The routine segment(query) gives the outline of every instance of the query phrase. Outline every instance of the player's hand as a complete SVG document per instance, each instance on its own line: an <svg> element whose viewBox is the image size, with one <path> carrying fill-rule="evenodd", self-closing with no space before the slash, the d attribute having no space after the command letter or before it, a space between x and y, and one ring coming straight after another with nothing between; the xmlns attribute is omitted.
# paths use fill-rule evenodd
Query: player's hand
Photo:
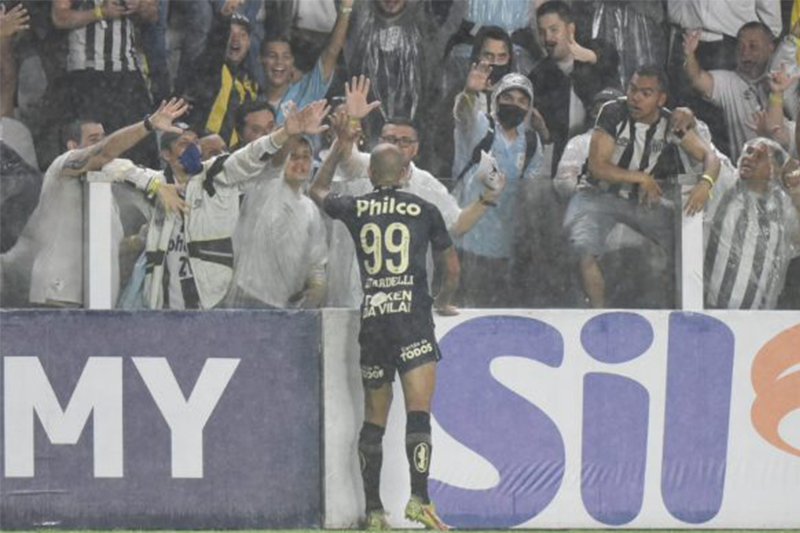
<svg viewBox="0 0 800 533"><path fill-rule="evenodd" d="M696 121L694 113L689 107L677 107L672 113L669 124L669 127L672 133L681 138L690 130L694 129L696 126Z"/></svg>
<svg viewBox="0 0 800 533"><path fill-rule="evenodd" d="M363 75L357 77L353 77L349 83L345 82L345 108L348 116L357 119L362 119L381 105L381 102L376 100L371 103L367 103L371 83L370 79Z"/></svg>
<svg viewBox="0 0 800 533"><path fill-rule="evenodd" d="M490 89L489 77L493 68L487 61L480 61L482 62L473 64L468 74L465 89L471 92L482 92Z"/></svg>
<svg viewBox="0 0 800 533"><path fill-rule="evenodd" d="M183 130L173 125L173 121L185 114L189 108L189 104L182 99L178 98L173 98L168 102L163 101L157 110L149 117L153 128L159 131L176 133L181 134Z"/></svg>
<svg viewBox="0 0 800 533"><path fill-rule="evenodd" d="M156 194L160 203L161 203L167 213L188 213L188 205L180 196L178 187L175 185L161 183L157 189Z"/></svg>
<svg viewBox="0 0 800 533"><path fill-rule="evenodd" d="M692 188L684 205L684 212L689 216L693 216L701 212L710 197L710 193L712 186L707 180L701 180Z"/></svg>
<svg viewBox="0 0 800 533"><path fill-rule="evenodd" d="M661 191L660 187L654 178L648 175L643 173L643 177L639 183L642 192L644 193L640 195L640 204L644 204L650 206L657 204L661 197Z"/></svg>
<svg viewBox="0 0 800 533"><path fill-rule="evenodd" d="M686 57L695 54L700 42L700 37L702 33L702 29L693 29L684 31L683 37L683 41L682 45L685 58Z"/></svg>
<svg viewBox="0 0 800 533"><path fill-rule="evenodd" d="M357 141L361 134L361 126L360 119L348 117L347 113L345 109L339 109L330 116L330 120L332 130L336 137L340 141L340 145L352 145Z"/></svg>
<svg viewBox="0 0 800 533"><path fill-rule="evenodd" d="M447 317L452 316L458 316L460 313L459 309L455 305L449 304L444 304L440 305L438 303L435 307L435 311L438 315Z"/></svg>
<svg viewBox="0 0 800 533"><path fill-rule="evenodd" d="M30 28L30 17L25 7L21 4L17 4L11 9L7 11L5 4L0 5L0 39L5 39L11 37L17 33L26 30Z"/></svg>

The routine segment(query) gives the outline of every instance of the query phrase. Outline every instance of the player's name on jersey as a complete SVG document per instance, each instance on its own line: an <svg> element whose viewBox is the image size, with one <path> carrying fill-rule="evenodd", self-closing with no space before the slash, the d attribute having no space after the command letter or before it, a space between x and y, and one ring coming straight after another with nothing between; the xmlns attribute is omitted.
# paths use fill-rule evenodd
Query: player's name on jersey
<svg viewBox="0 0 800 533"><path fill-rule="evenodd" d="M363 308L363 318L367 318L391 314L402 313L410 313L413 298L411 290L402 290L391 292L378 292L372 295L366 295Z"/></svg>
<svg viewBox="0 0 800 533"><path fill-rule="evenodd" d="M420 215L421 211L421 207L415 203L400 201L398 203L394 197L386 196L380 200L372 199L358 199L356 205L358 218L363 215L372 216L388 214L395 214L406 215L415 217Z"/></svg>
<svg viewBox="0 0 800 533"><path fill-rule="evenodd" d="M399 286L413 286L414 282L414 275L403 275L401 276L393 276L375 279L376 278L367 278L365 285L365 289L368 290L374 288L384 289L385 288L391 288Z"/></svg>

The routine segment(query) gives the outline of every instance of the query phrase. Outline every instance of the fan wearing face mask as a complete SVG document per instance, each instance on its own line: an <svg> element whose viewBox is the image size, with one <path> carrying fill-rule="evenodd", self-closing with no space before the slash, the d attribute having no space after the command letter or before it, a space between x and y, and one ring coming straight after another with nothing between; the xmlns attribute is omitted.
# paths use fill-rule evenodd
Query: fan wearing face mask
<svg viewBox="0 0 800 533"><path fill-rule="evenodd" d="M425 146L421 146L422 151L421 158L425 159L425 155L432 155L431 160L427 161L429 170L435 175L447 175L453 162L454 147L452 132L454 127L452 113L453 104L457 95L464 87L464 76L470 64L486 64L490 68L488 82L478 95L477 104L482 112L488 112L492 88L507 74L520 71L515 57L516 51L513 45L511 36L503 27L489 25L481 27L473 37L468 31L465 36L459 34L452 36L448 47L459 37L472 42L472 48L468 63L464 64L464 70L444 65L446 70L443 76L441 106L437 117L436 134L433 139L434 154L426 154Z"/></svg>
<svg viewBox="0 0 800 533"><path fill-rule="evenodd" d="M511 299L509 270L511 265L515 225L520 218L517 213L522 179L533 177L542 161L541 138L532 124L532 113L534 98L533 88L527 77L513 72L501 78L492 88L490 113L482 112L479 102L483 91L489 86L492 68L485 61L473 66L469 74L465 90L457 96L454 110L455 126L455 158L452 175L456 177L456 190L462 207L479 200L491 208L460 241L459 246L462 261L462 305L468 307L497 307L508 306ZM488 201L483 194L485 184L478 172L482 152L489 154L497 171L506 177L506 189L496 201Z"/></svg>
<svg viewBox="0 0 800 533"><path fill-rule="evenodd" d="M104 166L104 171L112 180L126 183L145 193L152 202L145 215L149 218L146 241L146 259L142 304L149 309L210 309L220 305L233 279L234 254L233 237L240 214L240 187L250 180L264 179L269 176L264 171L271 159L293 135L316 134L326 130L321 124L329 110L324 99L312 103L298 111L294 105L287 106L286 123L272 132L253 141L230 154L223 154L204 161L196 134L187 127L181 127L182 131L165 133L160 140L162 158L167 165L163 172L134 166L130 161L117 160Z"/></svg>

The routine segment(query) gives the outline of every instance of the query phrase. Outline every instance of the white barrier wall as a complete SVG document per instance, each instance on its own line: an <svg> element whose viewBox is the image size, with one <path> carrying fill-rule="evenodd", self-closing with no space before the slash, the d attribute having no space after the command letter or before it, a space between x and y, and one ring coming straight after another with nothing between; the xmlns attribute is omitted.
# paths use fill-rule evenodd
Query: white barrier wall
<svg viewBox="0 0 800 533"><path fill-rule="evenodd" d="M460 317L436 319L443 355L434 404L434 447L430 491L444 519L461 528L602 528L613 526L640 528L788 528L800 525L797 497L800 484L800 312L720 312L464 311ZM325 527L351 527L357 523L364 504L355 445L363 417L357 341L358 317L355 311L331 310L323 314L325 425ZM409 494L404 439L402 392L398 386L385 440L382 497L393 527L409 527L402 514Z"/></svg>

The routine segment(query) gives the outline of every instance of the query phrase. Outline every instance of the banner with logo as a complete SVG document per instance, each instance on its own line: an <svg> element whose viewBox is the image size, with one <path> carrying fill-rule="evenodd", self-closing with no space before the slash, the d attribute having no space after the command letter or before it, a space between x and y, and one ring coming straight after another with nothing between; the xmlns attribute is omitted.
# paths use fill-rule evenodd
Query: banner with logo
<svg viewBox="0 0 800 533"><path fill-rule="evenodd" d="M4 312L0 314L2 406L0 417L0 515L3 527L31 529L38 527L91 528L225 529L230 528L313 528L321 526L320 379L320 313L243 311L203 313L183 312L49 312Z"/></svg>
<svg viewBox="0 0 800 533"><path fill-rule="evenodd" d="M800 524L798 492L800 485L800 312L719 312L465 311L457 318L437 318L437 332L444 357L439 366L433 409L433 456L430 492L444 520L459 528L604 528L615 526L642 528L791 528ZM352 527L363 512L363 497L356 453L357 437L363 418L362 393L358 372L357 314L341 311L324 313L325 389L326 527ZM408 463L405 456L405 418L401 388L397 385L384 444L382 496L393 527L406 527L402 511L409 496Z"/></svg>

